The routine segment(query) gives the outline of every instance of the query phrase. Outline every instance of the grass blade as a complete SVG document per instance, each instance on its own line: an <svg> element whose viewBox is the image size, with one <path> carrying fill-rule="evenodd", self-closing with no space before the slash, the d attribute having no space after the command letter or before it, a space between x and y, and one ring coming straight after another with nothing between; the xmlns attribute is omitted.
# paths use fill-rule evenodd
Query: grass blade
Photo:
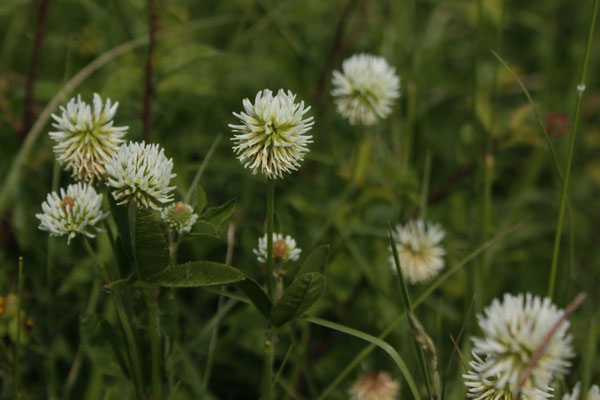
<svg viewBox="0 0 600 400"><path fill-rule="evenodd" d="M421 398L413 378L403 360L393 347L381 339L363 332L329 321L314 317L308 317L304 319L311 323L322 326L359 338L368 342L372 345L380 348L388 354L396 364L402 373L415 399L420 400Z"/></svg>

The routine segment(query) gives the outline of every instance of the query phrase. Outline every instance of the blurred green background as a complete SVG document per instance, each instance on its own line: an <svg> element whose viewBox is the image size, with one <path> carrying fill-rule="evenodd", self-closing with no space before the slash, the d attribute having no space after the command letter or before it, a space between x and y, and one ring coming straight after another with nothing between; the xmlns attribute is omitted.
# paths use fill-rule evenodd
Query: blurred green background
<svg viewBox="0 0 600 400"><path fill-rule="evenodd" d="M253 98L263 88L290 90L312 107L314 142L301 169L276 183L276 215L280 231L293 236L305 255L319 243L331 245L326 292L310 313L377 335L403 311L398 283L388 264L387 223L402 223L419 215L426 152L431 154L427 218L445 226L446 265L452 266L491 237L526 219L526 223L458 271L430 296L416 312L436 344L447 399L464 399L463 368L448 335L458 338L464 357L469 358L468 336L479 333L474 314L504 292L546 295L560 195L560 183L539 125L520 87L490 51L496 50L528 88L548 129L562 169L566 163L571 120L593 1L550 0L527 2L512 0L229 0L215 1L155 0L158 33L152 58L151 141L161 144L174 160L178 198L183 196L214 140L221 136L201 180L210 207L236 197L234 265L261 280L262 272L252 252L263 229L266 193L265 180L246 171L232 154L229 128L245 97ZM35 321L23 353L22 378L25 398L117 399L127 395L130 387L111 366L85 353L78 378L67 394L65 384L80 344L79 326L94 277L92 262L77 239L68 247L64 238L52 238L37 229L36 213L52 186L54 160L47 122L20 166L17 184L7 188L6 179L22 146L20 136L71 78L101 55L113 55L115 47L131 42L120 55L103 64L59 103L79 93L88 103L95 91L120 103L114 123L129 126L128 140L142 141L142 114L150 11L149 1L2 0L0 7L0 183L10 195L0 214L0 297L17 291L17 257L24 256L24 309ZM258 312L241 303L225 300L208 394L202 389L212 318L217 309L218 295L202 289L185 289L164 296L162 309L167 351L165 361L170 399L258 399L263 322ZM590 297L571 319L577 356L566 382L599 380L596 325L600 279L600 147L598 74L600 39L593 45L571 180L570 203L561 250L556 301L562 308L581 290ZM296 323L278 338L276 367L293 344L278 387L278 398L316 399L367 343L305 323ZM337 115L329 92L332 69L340 69L343 59L359 51L384 56L401 76L401 96L391 117L372 128L354 127ZM386 355L375 349L326 398L344 399L353 380L368 370L388 370L401 381L401 376ZM203 258L223 262L227 244L224 223L221 240L187 240L181 248L180 260ZM47 4L28 123L23 125L29 75L41 4ZM415 372L417 366L406 321L388 339ZM5 335L0 356L0 382L12 376L11 339ZM102 234L97 237L99 255L111 263L109 245ZM111 310L103 296L97 311L110 317ZM416 299L426 284L408 288ZM63 171L58 178L63 187L72 179ZM178 308L178 320L169 320L171 307ZM411 395L403 382L401 399Z"/></svg>

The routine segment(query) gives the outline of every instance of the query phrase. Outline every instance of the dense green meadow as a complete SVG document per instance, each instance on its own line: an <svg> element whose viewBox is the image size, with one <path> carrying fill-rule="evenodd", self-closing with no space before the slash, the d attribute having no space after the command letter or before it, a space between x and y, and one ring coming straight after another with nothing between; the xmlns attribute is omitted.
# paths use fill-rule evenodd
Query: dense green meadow
<svg viewBox="0 0 600 400"><path fill-rule="evenodd" d="M400 384L399 398L465 399L464 378L471 357L471 336L482 336L476 315L505 293L547 296L562 310L582 291L588 297L569 317L574 353L568 374L553 377L554 397L559 399L581 380L584 390L600 381L599 338L600 270L600 39L590 29L599 1L435 0L1 0L0 5L0 399L348 399L352 383L369 371L385 371ZM158 143L173 162L175 200L199 203L200 222L181 240L174 256L173 236L160 221L160 212L115 205L102 182L94 182L112 216L93 239L54 237L38 229L40 208L48 193L75 182L54 157L50 114L78 94L90 104L94 92L119 103L114 125L130 127L125 140ZM266 230L268 179L243 167L232 150L232 124L238 124L243 100L266 88L291 90L314 118L313 140L299 168L274 181L274 230L295 238L301 259L284 264L273 290L268 268L252 253ZM400 77L400 94L390 116L371 126L352 125L338 114L331 92L332 73L351 55L364 52L384 57ZM427 282L403 284L391 261L389 229L418 217L443 226L444 269ZM204 275L160 279L143 271L195 260L210 261L236 276ZM161 267L157 248L169 241L171 251ZM422 323L421 330L406 316L408 311ZM103 282L100 263L110 272ZM277 309L278 298L291 302Z"/></svg>

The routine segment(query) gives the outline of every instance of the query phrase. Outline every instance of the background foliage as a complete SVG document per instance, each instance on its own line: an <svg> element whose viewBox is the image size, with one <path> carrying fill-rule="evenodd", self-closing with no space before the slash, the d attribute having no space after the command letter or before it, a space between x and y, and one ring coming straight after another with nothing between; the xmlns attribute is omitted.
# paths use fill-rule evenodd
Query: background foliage
<svg viewBox="0 0 600 400"><path fill-rule="evenodd" d="M151 141L160 143L174 160L178 197L183 197L214 140L221 137L200 182L207 193L209 208L237 197L236 213L220 228L221 239L192 237L181 246L180 261L203 259L225 261L228 223L235 227L233 265L262 280L262 272L252 252L263 230L266 194L263 179L246 171L232 155L227 124L236 122L231 112L241 110L241 100L264 88L289 88L312 107L314 143L301 170L276 183L276 223L282 232L294 236L305 256L320 243L331 245L324 297L308 312L378 336L403 310L399 287L388 263L387 225L419 216L426 153L431 154L427 218L444 224L448 266L452 266L485 241L521 221L527 221L446 280L416 312L436 344L447 398L464 398L463 368L448 335L457 338L463 354L469 355L468 335L479 333L474 314L503 292L546 294L561 187L540 128L520 87L489 50L500 53L527 87L548 127L561 167L565 164L570 131L552 122L571 117L593 1L437 0L329 0L226 0L220 1L156 0L158 31L152 60ZM4 184L19 151L26 90L41 1L3 0L0 8L0 183L12 194L2 213L0 236L0 295L17 292L17 256L24 256L24 310L36 321L21 354L24 398L121 398L130 388L100 343L86 343L85 329L103 329L84 311L96 275L80 242L51 238L37 229L35 214L52 186L54 170L63 186L71 179L55 167L47 123L20 168L18 183L9 188ZM170 398L257 399L264 323L255 309L205 289L184 289L161 294L161 316L166 339L165 364ZM567 382L598 380L596 319L599 296L600 146L598 73L599 40L592 49L586 93L570 188L570 211L561 252L556 302L563 307L581 290L590 295L583 307L571 318L577 356ZM68 80L98 56L126 42L147 37L150 8L146 1L49 0L35 83L31 123ZM297 322L278 338L275 358L277 367L291 348L278 388L278 397L316 399L367 343L305 322ZM337 115L328 91L331 71L346 57L359 51L382 55L399 70L403 94L390 118L369 129L351 126ZM130 126L129 140L142 140L142 112L147 47L143 43L102 66L73 91L88 101L94 92L121 102L115 123ZM402 379L391 360L378 349L365 358L326 398L343 399L352 380L369 369L385 369ZM403 321L387 339L419 377L407 321ZM208 394L202 391L209 341L216 314L220 322ZM11 377L10 340L5 336L0 357L0 381ZM100 234L97 243L99 256L112 263L107 239ZM110 304L103 294L95 312L114 319ZM81 362L79 377L69 388L66 383L74 360ZM415 299L427 285L408 287ZM401 399L411 395L403 382Z"/></svg>

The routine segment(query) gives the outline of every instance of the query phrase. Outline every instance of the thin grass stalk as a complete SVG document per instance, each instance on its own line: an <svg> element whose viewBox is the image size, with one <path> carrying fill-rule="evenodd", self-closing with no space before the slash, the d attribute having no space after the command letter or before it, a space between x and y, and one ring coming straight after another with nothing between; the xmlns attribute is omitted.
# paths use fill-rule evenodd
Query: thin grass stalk
<svg viewBox="0 0 600 400"><path fill-rule="evenodd" d="M21 398L20 387L20 358L21 336L21 328L22 320L21 322L22 304L22 297L23 277L22 273L23 267L23 258L24 257L20 256L18 262L18 273L17 312L17 328L15 348L15 358L13 382L14 396L16 398Z"/></svg>
<svg viewBox="0 0 600 400"><path fill-rule="evenodd" d="M65 384L62 398L65 400L71 398L71 393L74 386L77 381L83 362L84 352L81 344L80 344L75 358L68 373L66 382ZM100 295L101 285L97 280L93 280L92 286L86 309L86 314L92 314L95 310Z"/></svg>
<svg viewBox="0 0 600 400"><path fill-rule="evenodd" d="M570 178L572 164L576 137L580 121L581 108L583 97L585 90L585 80L590 56L597 16L598 8L600 0L595 0L594 3L592 17L590 25L585 53L580 75L579 82L577 86L577 99L573 118L572 131L570 137L568 157L562 190L560 206L555 237L553 253L548 290L548 298L553 299L554 295L559 254L564 221L564 217L568 194L568 189Z"/></svg>
<svg viewBox="0 0 600 400"><path fill-rule="evenodd" d="M190 204L192 197L209 162L211 160L215 150L217 147L221 139L221 134L218 134L211 145L195 176L194 177L189 189L184 199L184 202Z"/></svg>
<svg viewBox="0 0 600 400"><path fill-rule="evenodd" d="M393 256L396 269L400 283L400 287L405 309L405 314L410 316L413 315L413 309L407 287L402 272L400 260L396 244L393 238L391 224L388 228L389 241ZM411 330L411 334L415 351L417 355L418 362L425 381L429 398L433 398L432 396L433 392L430 378L422 346L420 345L415 336L416 328L412 318L408 318L409 323Z"/></svg>
<svg viewBox="0 0 600 400"><path fill-rule="evenodd" d="M129 358L130 372L135 393L138 400L144 400L143 382L141 370L141 363L140 358L132 328L130 323L121 298L116 294L111 291L111 295L127 344L127 350ZM110 282L108 273L103 263L98 257L86 238L82 237L83 244L88 254L94 261L98 273L106 283Z"/></svg>
<svg viewBox="0 0 600 400"><path fill-rule="evenodd" d="M431 170L432 158L431 152L428 148L425 155L424 173L423 174L421 189L420 205L419 209L420 213L420 218L426 220L429 191Z"/></svg>
<svg viewBox="0 0 600 400"><path fill-rule="evenodd" d="M56 238L48 234L47 245L46 270L46 297L47 301L46 316L46 324L48 337L52 337L50 333L54 331L55 311L53 297L53 288L54 284L53 275L55 252ZM57 383L56 368L54 352L50 352L47 362L48 367L49 383L47 387L48 393L48 397L53 399L57 398ZM60 178L62 169L59 163L55 161L53 166L53 170L51 188L51 192L57 192L60 185Z"/></svg>
<svg viewBox="0 0 600 400"><path fill-rule="evenodd" d="M206 395L210 379L218 335L219 323L219 319L217 319L212 329L209 344L206 365L205 372L202 385L203 391ZM235 225L231 222L228 227L227 240L227 248L225 260L225 265L231 265L231 261L233 256L233 251L235 235ZM219 295L216 314L218 315L223 305L224 300L224 296Z"/></svg>

